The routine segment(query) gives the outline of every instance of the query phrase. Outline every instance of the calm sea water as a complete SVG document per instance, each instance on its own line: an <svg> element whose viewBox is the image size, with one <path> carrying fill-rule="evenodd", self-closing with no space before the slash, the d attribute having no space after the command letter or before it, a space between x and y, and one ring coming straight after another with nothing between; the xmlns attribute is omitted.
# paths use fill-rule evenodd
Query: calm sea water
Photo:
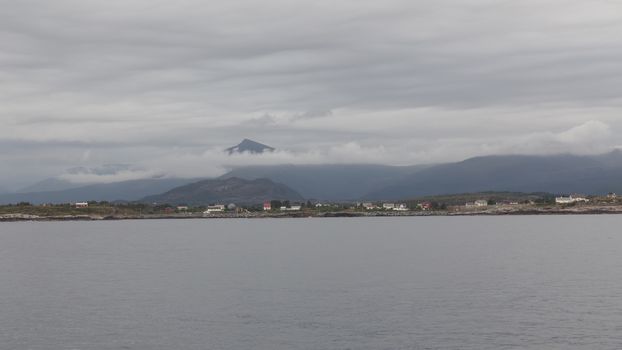
<svg viewBox="0 0 622 350"><path fill-rule="evenodd" d="M527 216L511 217L204 220L174 220L52 223L0 223L0 349L335 349L622 349L622 216Z"/></svg>

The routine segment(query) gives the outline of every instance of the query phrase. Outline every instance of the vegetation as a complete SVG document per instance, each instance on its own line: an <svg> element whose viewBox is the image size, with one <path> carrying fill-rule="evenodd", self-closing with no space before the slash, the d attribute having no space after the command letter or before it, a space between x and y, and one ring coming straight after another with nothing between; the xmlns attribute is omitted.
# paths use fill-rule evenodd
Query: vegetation
<svg viewBox="0 0 622 350"><path fill-rule="evenodd" d="M459 213L468 214L477 213L528 212L539 211L548 212L558 210L605 210L610 211L619 206L622 212L622 199L612 194L600 197L595 196L589 197L589 203L556 204L554 195L542 193L486 192L478 193L423 197L406 201L396 201L395 206L404 204L413 212L430 212L436 214ZM36 216L44 218L117 218L160 217L174 216L179 217L201 217L207 208L203 205L193 206L175 206L168 204L149 204L138 202L119 202L115 203L90 201L87 207L78 207L73 203L36 205L26 202L9 205L0 206L0 220L27 219L23 216ZM362 203L330 203L296 202L274 200L270 202L273 209L267 214L263 209L263 204L250 205L239 207L232 206L223 212L211 213L212 216L240 214L254 216L350 216L373 215L404 215L398 211L382 208L382 202L374 203L376 209L369 210L364 208ZM465 203L472 203L476 201L487 201L488 206L466 206ZM300 205L300 210L290 211L280 211L282 207L289 208Z"/></svg>

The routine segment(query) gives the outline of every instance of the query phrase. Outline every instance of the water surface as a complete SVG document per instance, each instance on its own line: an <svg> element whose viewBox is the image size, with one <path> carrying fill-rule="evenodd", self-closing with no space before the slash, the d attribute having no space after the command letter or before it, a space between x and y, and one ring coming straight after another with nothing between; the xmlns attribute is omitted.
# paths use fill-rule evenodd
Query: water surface
<svg viewBox="0 0 622 350"><path fill-rule="evenodd" d="M595 216L552 216L316 219L166 220L101 222L0 223L0 349L268 349L621 349L622 341L622 216Z"/></svg>

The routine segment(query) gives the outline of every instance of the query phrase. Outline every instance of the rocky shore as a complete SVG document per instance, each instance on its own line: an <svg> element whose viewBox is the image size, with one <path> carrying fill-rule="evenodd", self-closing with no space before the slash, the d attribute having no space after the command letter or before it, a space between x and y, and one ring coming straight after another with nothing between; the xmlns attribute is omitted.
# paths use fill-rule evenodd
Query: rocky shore
<svg viewBox="0 0 622 350"><path fill-rule="evenodd" d="M16 213L0 215L0 222L33 221L92 221L115 220L145 220L168 219L201 219L270 218L307 218L311 217L320 218L351 217L390 217L465 216L492 216L515 215L585 215L608 214L622 214L622 206L578 206L565 208L556 206L546 207L529 207L491 207L479 210L453 209L433 211L405 211L401 212L387 211L354 211L314 212L310 211L290 212L285 213L277 212L214 213L209 215L197 213L152 214L142 215L109 215L105 216L97 215L62 215L46 216Z"/></svg>

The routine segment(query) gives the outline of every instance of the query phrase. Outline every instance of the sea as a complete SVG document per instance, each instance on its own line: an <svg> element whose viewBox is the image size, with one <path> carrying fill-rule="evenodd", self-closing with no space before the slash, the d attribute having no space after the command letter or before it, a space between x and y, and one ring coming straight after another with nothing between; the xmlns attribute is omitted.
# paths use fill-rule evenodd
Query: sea
<svg viewBox="0 0 622 350"><path fill-rule="evenodd" d="M34 222L0 223L0 350L203 349L239 350L244 349L612 349L622 349L622 215L519 216L266 219L197 219L82 222Z"/></svg>

